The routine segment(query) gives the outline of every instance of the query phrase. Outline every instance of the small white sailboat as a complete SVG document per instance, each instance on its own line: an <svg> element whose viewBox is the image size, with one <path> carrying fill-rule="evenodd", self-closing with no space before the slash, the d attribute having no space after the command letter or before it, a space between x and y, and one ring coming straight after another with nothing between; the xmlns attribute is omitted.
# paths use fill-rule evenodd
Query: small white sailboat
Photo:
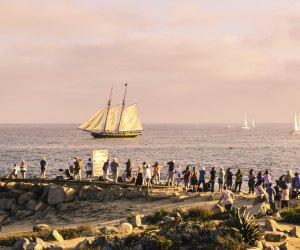
<svg viewBox="0 0 300 250"><path fill-rule="evenodd" d="M300 135L300 114L295 113L294 115L293 130L290 131L290 134L293 134Z"/></svg>
<svg viewBox="0 0 300 250"><path fill-rule="evenodd" d="M245 129L250 129L250 127L248 125L247 118L245 114L244 125L242 128Z"/></svg>
<svg viewBox="0 0 300 250"><path fill-rule="evenodd" d="M256 126L254 120L252 120L252 125L251 125L254 129Z"/></svg>

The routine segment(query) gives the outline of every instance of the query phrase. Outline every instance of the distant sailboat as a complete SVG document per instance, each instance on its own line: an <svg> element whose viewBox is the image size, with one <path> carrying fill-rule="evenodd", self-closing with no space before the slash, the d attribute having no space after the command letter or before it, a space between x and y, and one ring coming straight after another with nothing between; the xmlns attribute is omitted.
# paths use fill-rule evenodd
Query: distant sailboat
<svg viewBox="0 0 300 250"><path fill-rule="evenodd" d="M252 120L252 127L255 128L256 127L255 124L254 120Z"/></svg>
<svg viewBox="0 0 300 250"><path fill-rule="evenodd" d="M245 129L250 129L249 125L248 127L247 118L245 114L244 125L242 128Z"/></svg>
<svg viewBox="0 0 300 250"><path fill-rule="evenodd" d="M127 88L127 84L125 84L125 91L122 106L122 108L118 124L117 123L118 112L119 104L111 108L111 104L112 88L110 94L107 106L102 108L92 117L86 122L82 124L79 128L84 131L88 132L95 138L122 138L135 137L142 134L143 128L141 124L137 109L137 105L133 104L125 107L125 103Z"/></svg>
<svg viewBox="0 0 300 250"><path fill-rule="evenodd" d="M295 113L294 115L293 130L289 132L291 133L289 134L295 134L300 135L300 114Z"/></svg>

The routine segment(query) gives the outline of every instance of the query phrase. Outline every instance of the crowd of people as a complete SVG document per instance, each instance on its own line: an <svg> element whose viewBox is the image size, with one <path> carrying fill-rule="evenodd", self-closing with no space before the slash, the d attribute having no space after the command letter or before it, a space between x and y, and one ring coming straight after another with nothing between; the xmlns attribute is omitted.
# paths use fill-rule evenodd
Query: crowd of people
<svg viewBox="0 0 300 250"><path fill-rule="evenodd" d="M241 192L243 181L246 177L248 184L248 194L256 194L254 205L260 202L265 201L269 202L274 211L281 205L281 208L287 207L291 198L298 198L299 194L300 184L299 173L294 174L289 170L277 180L274 179L269 170L257 172L256 174L252 168L247 175L239 168L234 174L230 167L226 170L221 166L218 171L213 166L208 172L204 166L200 170L195 166L188 165L184 168L174 160L168 162L165 167L156 161L153 165L144 162L135 169L132 160L128 159L124 164L125 168L124 172L120 175L120 164L115 157L110 161L109 159L102 165L103 175L99 180L106 181L111 181L115 183L122 182L134 183L140 190L145 186L150 189L155 185L160 185L173 186L176 188L181 187L187 191L196 193L200 192L215 192L215 186L218 185L216 191L221 193L220 203L224 199L226 207L232 205L234 196L233 193ZM78 180L82 180L82 171L85 170L86 175L86 179L92 181L93 171L93 163L92 158L88 159L85 164L77 156L69 162L69 168L66 174L71 179ZM17 178L19 170L21 173L22 178L26 178L27 164L24 159L19 166L15 163L9 178ZM45 179L48 167L48 162L44 156L40 162L41 173L40 178ZM161 181L161 171L164 167L167 174L166 181Z"/></svg>

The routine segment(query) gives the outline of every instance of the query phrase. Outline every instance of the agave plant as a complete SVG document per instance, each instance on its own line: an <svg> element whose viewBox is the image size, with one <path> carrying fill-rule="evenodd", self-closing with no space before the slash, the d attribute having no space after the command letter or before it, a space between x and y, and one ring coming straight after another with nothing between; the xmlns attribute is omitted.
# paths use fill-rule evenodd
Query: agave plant
<svg viewBox="0 0 300 250"><path fill-rule="evenodd" d="M229 230L238 235L242 238L244 242L248 243L252 243L257 240L261 239L263 235L263 232L259 225L256 222L256 218L255 220L254 216L249 216L249 213L246 213L246 211L241 212L239 209L235 209L237 210L234 210L231 216L228 220L225 221L225 225Z"/></svg>

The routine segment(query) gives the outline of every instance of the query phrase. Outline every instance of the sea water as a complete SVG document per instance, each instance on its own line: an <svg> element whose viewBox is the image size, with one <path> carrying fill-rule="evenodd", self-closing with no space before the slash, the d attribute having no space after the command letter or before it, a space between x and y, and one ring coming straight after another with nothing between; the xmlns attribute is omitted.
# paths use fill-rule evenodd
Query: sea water
<svg viewBox="0 0 300 250"><path fill-rule="evenodd" d="M156 160L165 166L168 161L174 160L184 168L189 164L199 167L205 166L208 171L214 166L217 170L221 167L227 168L231 167L234 173L239 167L247 174L251 167L256 171L269 169L275 178L285 174L287 170L300 171L300 136L288 134L290 124L257 124L257 127L246 130L242 129L240 125L228 128L225 124L144 124L144 134L136 138L122 139L94 139L89 134L76 129L77 124L61 124L59 125L0 125L0 174L4 175L10 173L14 163L20 164L22 159L26 160L28 165L28 176L39 175L40 171L39 162L44 155L48 162L48 176L54 177L60 174L58 170L68 168L70 159L77 157L86 160L92 156L92 151L108 149L110 159L115 157L120 164L121 168L125 168L125 162L129 159L133 160L135 169L145 161L152 165ZM161 172L167 173L167 166Z"/></svg>

